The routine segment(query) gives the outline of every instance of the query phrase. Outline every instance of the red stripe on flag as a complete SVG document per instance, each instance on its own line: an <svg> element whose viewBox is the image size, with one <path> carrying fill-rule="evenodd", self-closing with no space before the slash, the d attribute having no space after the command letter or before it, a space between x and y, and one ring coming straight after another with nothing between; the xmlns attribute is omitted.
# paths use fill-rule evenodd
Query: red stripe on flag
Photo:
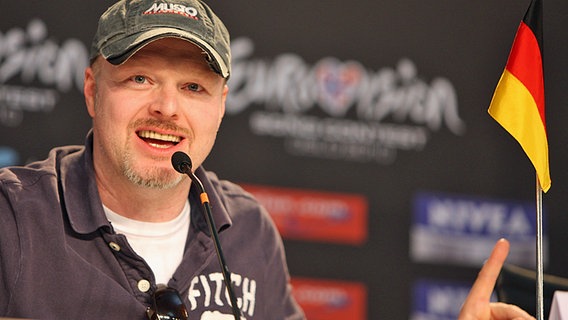
<svg viewBox="0 0 568 320"><path fill-rule="evenodd" d="M525 86L532 96L535 101L542 122L545 124L545 106L544 87L542 61L541 52L536 37L530 28L522 21L519 26L507 64L506 69L518 79Z"/></svg>

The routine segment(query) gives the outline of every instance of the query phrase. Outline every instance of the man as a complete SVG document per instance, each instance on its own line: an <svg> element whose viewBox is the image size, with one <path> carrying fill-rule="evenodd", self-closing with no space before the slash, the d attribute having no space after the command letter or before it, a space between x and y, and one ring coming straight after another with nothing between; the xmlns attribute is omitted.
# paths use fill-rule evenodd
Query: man
<svg viewBox="0 0 568 320"><path fill-rule="evenodd" d="M175 171L170 160L174 152L180 151L190 155L194 171L205 187L230 273L237 304L244 319L304 319L304 315L292 296L282 243L268 215L251 196L235 185L221 180L201 167L212 147L224 113L228 89L226 82L230 75L230 49L228 32L223 24L205 4L197 0L180 0L170 3L164 1L134 0L116 2L101 18L92 46L91 65L85 72L84 91L87 109L93 124L84 147L70 146L53 149L46 160L23 167L3 169L0 173L1 188L0 203L0 316L43 319L162 319L162 313L169 316L169 306L188 313L189 319L233 319L233 311L197 190L188 177ZM179 304L169 294L177 291L183 303ZM160 284L171 289L158 290Z"/></svg>
<svg viewBox="0 0 568 320"><path fill-rule="evenodd" d="M228 89L226 82L231 72L229 37L224 25L205 4L197 0L179 0L173 3L144 0L122 1L116 3L102 16L92 45L91 66L86 70L84 90L87 109L94 123L84 147L70 146L53 149L46 160L28 166L0 169L0 316L46 319L181 319L233 319L230 299L195 185L189 178L176 172L170 162L173 153L179 151L190 154L195 175L203 182L230 270L237 303L243 319L305 319L304 315L292 297L282 243L268 215L251 196L235 185L219 179L201 166L211 150L224 113ZM475 305L465 303L464 315L486 320L487 316L477 317L478 310L492 310L488 300L474 298ZM480 289L482 293L489 290L486 284Z"/></svg>

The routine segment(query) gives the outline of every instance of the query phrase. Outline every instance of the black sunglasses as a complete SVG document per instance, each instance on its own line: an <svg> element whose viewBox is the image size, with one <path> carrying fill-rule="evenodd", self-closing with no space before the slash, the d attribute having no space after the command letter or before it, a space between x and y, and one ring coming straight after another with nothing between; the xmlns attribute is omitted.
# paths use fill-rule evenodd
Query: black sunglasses
<svg viewBox="0 0 568 320"><path fill-rule="evenodd" d="M146 313L149 320L188 320L188 313L181 297L177 290L173 288L162 286L158 286L157 290L153 293L152 305L148 307Z"/></svg>

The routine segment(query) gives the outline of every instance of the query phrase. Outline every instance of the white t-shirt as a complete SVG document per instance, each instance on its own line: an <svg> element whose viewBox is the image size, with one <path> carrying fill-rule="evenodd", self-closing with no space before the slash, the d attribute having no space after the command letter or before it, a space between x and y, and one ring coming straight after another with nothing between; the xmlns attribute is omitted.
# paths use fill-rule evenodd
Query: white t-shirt
<svg viewBox="0 0 568 320"><path fill-rule="evenodd" d="M189 201L187 200L181 213L175 219L165 222L143 222L127 218L112 211L103 205L104 210L108 220L111 222L114 229L117 233L125 235L132 249L146 261L154 273L157 283L167 284L178 266L182 260L190 222L190 210Z"/></svg>

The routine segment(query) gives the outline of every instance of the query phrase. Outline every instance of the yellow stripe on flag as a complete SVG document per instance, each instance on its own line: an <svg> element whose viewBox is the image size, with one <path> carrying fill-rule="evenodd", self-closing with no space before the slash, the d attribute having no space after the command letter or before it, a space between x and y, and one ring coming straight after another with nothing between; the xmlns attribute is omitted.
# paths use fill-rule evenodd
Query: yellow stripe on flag
<svg viewBox="0 0 568 320"><path fill-rule="evenodd" d="M505 70L502 75L499 81L489 108L489 114L517 140L529 158L536 170L543 191L547 192L551 185L551 181L549 172L548 149L547 137L545 127L539 114L537 105L533 97L524 85L511 73Z"/></svg>

